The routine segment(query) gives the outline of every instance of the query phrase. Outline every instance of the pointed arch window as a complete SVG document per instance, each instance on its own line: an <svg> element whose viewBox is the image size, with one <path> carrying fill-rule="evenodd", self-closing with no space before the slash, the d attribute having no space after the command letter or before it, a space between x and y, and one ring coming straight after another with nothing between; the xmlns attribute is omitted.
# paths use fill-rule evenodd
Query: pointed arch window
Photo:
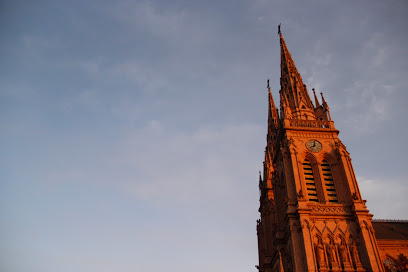
<svg viewBox="0 0 408 272"><path fill-rule="evenodd" d="M303 163L303 168L306 186L307 192L308 197L309 201L318 202L318 198L317 193L313 171L311 163L308 159L304 159L306 160Z"/></svg>
<svg viewBox="0 0 408 272"><path fill-rule="evenodd" d="M321 164L322 172L326 190L329 203L330 202L338 202L337 195L335 188L334 182L333 181L333 177L330 165L326 160L323 160Z"/></svg>

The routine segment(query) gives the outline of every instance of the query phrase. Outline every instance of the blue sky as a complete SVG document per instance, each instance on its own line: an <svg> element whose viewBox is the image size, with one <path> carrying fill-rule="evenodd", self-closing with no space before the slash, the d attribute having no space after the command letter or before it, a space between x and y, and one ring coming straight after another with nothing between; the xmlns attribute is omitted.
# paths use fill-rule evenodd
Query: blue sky
<svg viewBox="0 0 408 272"><path fill-rule="evenodd" d="M406 155L408 150L406 139L407 94L408 6L405 1L341 1L74 1L57 1L1 1L0 9L0 173L0 268L6 272L124 271L254 271L257 260L256 220L258 216L258 172L262 167L265 142L267 110L266 80L270 79L275 101L279 90L280 64L277 25L282 22L282 32L299 71L310 93L312 88L324 92L341 139L350 152L361 191L374 218L407 219Z"/></svg>

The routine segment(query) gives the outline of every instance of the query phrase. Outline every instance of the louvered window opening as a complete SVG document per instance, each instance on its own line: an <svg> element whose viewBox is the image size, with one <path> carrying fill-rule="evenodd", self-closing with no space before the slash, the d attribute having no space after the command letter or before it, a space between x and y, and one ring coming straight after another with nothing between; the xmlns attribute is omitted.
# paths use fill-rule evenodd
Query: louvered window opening
<svg viewBox="0 0 408 272"><path fill-rule="evenodd" d="M310 201L318 202L318 200L315 182L313 174L312 166L310 162L311 161L306 160L305 162L304 160L303 167L306 184L307 192L309 200Z"/></svg>
<svg viewBox="0 0 408 272"><path fill-rule="evenodd" d="M324 181L327 193L329 203L330 202L338 202L337 196L333 180L333 178L330 166L328 162L327 161L323 161L321 165L323 174Z"/></svg>

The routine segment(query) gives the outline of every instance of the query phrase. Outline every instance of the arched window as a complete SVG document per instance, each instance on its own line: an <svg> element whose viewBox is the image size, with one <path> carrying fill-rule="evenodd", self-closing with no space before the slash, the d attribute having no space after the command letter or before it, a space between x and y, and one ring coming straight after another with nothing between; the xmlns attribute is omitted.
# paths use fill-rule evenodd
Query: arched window
<svg viewBox="0 0 408 272"><path fill-rule="evenodd" d="M325 160L321 163L323 177L325 186L326 188L328 199L329 202L338 202L337 196L333 179L331 168L329 163Z"/></svg>
<svg viewBox="0 0 408 272"><path fill-rule="evenodd" d="M310 202L311 201L318 202L318 199L316 187L314 178L313 171L311 163L308 159L305 159L304 163L303 161L303 168L306 185L308 198Z"/></svg>

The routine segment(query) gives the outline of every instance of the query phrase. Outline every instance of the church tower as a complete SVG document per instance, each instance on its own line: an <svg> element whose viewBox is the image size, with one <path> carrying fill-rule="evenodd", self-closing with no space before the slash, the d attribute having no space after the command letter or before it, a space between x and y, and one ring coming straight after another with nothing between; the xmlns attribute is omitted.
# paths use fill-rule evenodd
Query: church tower
<svg viewBox="0 0 408 272"><path fill-rule="evenodd" d="M314 271L384 271L372 225L372 216L366 208L365 201L361 197L349 153L338 137L339 132L335 127L330 115L329 107L322 94L320 102L313 88L314 104L311 99L286 45L284 38L279 30L281 51L280 112L276 106L268 83L268 126L263 175L259 176L260 202L260 218L257 223L259 262L259 272L283 271L287 272Z"/></svg>

